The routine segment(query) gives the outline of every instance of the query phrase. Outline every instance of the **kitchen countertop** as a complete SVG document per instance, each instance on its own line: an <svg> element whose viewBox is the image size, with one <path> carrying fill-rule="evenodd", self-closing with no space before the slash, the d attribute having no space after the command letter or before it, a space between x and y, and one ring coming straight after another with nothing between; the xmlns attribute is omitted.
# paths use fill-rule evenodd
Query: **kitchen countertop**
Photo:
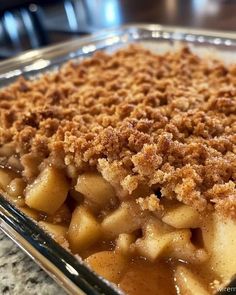
<svg viewBox="0 0 236 295"><path fill-rule="evenodd" d="M30 258L0 230L0 294L3 295L53 295L55 294L60 295L66 295L62 288L57 285L34 261Z"/></svg>

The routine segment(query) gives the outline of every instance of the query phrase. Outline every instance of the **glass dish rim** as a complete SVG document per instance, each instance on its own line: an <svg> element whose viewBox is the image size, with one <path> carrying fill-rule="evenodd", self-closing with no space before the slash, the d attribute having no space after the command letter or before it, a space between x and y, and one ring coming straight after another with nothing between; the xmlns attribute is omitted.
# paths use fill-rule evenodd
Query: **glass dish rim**
<svg viewBox="0 0 236 295"><path fill-rule="evenodd" d="M17 68L19 64L21 65L32 61L38 58L45 57L53 57L56 55L60 55L64 54L68 52L68 48L72 48L85 45L88 43L99 41L102 38L106 37L110 37L119 34L123 34L127 30L134 30L141 29L149 31L163 32L168 33L172 33L171 40L190 42L194 41L186 38L186 37L193 36L198 36L205 37L205 43L213 44L216 39L232 40L233 44L236 44L236 33L229 31L221 31L205 29L198 29L186 27L176 26L168 26L159 24L149 23L131 23L107 29L103 29L90 35L85 36L72 39L65 42L61 42L57 44L48 46L38 49L28 50L23 53L19 54L14 57L10 58L0 62L0 74L12 68Z"/></svg>
<svg viewBox="0 0 236 295"><path fill-rule="evenodd" d="M122 294L122 292L112 284L102 279L92 271L79 259L77 259L54 241L33 221L18 210L8 201L4 197L0 191L0 228L43 268L47 272L67 291L71 294L100 294ZM223 45L228 40L230 40L230 45L236 45L236 33L232 32L196 29L161 25L157 24L128 24L119 27L103 30L90 36L75 39L62 43L40 49L32 50L26 52L0 63L0 81L8 80L4 75L9 72L13 72L21 67L25 67L31 63L41 59L47 59L52 60L56 58L55 64L59 63L57 58L61 57L90 44L98 42L107 38L111 38L140 30L165 34L158 37L173 41L182 41L190 43L196 40L189 37L203 37L206 44L213 45L218 45L221 40ZM234 279L228 287L236 287L236 282ZM14 76L19 76L19 73Z"/></svg>

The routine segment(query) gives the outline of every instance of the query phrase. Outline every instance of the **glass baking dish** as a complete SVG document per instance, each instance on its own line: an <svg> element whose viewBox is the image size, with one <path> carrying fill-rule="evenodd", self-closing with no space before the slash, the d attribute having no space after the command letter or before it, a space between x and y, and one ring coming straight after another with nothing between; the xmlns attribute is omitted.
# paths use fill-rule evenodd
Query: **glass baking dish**
<svg viewBox="0 0 236 295"><path fill-rule="evenodd" d="M193 51L200 55L213 54L222 59L227 63L236 62L236 34L232 33L197 30L149 24L145 25L138 24L136 25L128 25L118 28L102 31L92 36L73 40L65 43L38 50L29 51L9 60L5 61L0 64L0 86L7 85L21 75L31 79L42 72L54 70L61 64L70 59L75 59L79 60L94 53L96 50L103 50L111 52L132 43L140 43L144 46L156 52L164 52L168 50L173 50L181 44L186 44L190 46ZM117 287L98 276L86 266L80 258L72 255L55 242L33 221L18 210L3 197L3 193L0 192L0 228L14 241L37 263L70 294L123 294ZM235 295L236 285L236 279L226 288L220 294L230 294L230 289Z"/></svg>

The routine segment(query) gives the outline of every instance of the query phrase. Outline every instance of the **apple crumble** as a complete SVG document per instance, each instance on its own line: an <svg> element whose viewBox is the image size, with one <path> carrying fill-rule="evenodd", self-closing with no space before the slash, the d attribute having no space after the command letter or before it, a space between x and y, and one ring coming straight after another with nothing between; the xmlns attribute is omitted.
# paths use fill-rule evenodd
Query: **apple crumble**
<svg viewBox="0 0 236 295"><path fill-rule="evenodd" d="M97 273L116 284L128 295L161 294L213 294L229 281L236 272L236 261L233 256L236 248L236 65L227 66L219 60L199 57L185 47L178 51L157 55L136 44L111 54L100 52L80 62L70 61L54 72L44 74L32 80L27 80L22 77L12 84L0 90L0 186L4 195L26 214L32 218L59 243L74 254L79 254Z"/></svg>

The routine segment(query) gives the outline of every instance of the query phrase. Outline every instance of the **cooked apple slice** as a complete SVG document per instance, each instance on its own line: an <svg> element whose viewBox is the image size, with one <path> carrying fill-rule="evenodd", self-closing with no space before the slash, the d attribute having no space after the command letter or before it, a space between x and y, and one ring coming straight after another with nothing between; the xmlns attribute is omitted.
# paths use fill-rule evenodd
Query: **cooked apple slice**
<svg viewBox="0 0 236 295"><path fill-rule="evenodd" d="M39 225L57 242L62 245L64 245L68 246L68 243L66 239L66 234L68 230L69 229L65 226L53 224L48 222L40 221L39 220Z"/></svg>
<svg viewBox="0 0 236 295"><path fill-rule="evenodd" d="M144 236L136 241L135 244L137 251L143 256L147 258L151 261L154 261L162 257L168 258L172 258L181 259L194 263L198 262L199 263L204 261L208 258L207 254L203 249L199 249L194 246L191 241L191 233L189 229L176 229L173 227L167 225L158 219L155 219L148 222L144 228Z"/></svg>
<svg viewBox="0 0 236 295"><path fill-rule="evenodd" d="M175 206L171 209L167 210L162 218L163 222L172 226L179 229L184 228L195 228L199 227L201 223L200 214L193 208L189 206L182 204L177 205L179 206Z"/></svg>
<svg viewBox="0 0 236 295"><path fill-rule="evenodd" d="M173 240L173 236L171 231L171 227L165 225L162 221L157 220L147 223L144 229L144 237L137 240L135 244L136 246L137 251L143 256L147 258L151 261L155 261L169 246Z"/></svg>
<svg viewBox="0 0 236 295"><path fill-rule="evenodd" d="M236 253L236 235L234 234L236 231L236 221L231 219L222 217L216 213L211 214L204 219L204 225L202 228L202 232L203 240L206 250L211 254L209 259L208 264L225 282L229 280L232 276L236 274L236 259L234 259L234 253Z"/></svg>
<svg viewBox="0 0 236 295"><path fill-rule="evenodd" d="M95 172L89 172L79 175L76 186L75 187L76 191L77 191L84 195L84 197L94 204L99 208L102 208L108 204L114 203L115 199L115 193L113 187L99 174Z"/></svg>
<svg viewBox="0 0 236 295"><path fill-rule="evenodd" d="M59 209L66 199L69 188L69 186L65 176L60 170L50 167L46 167L42 172L35 180L34 182L26 187L26 196L25 201L28 206L37 210L42 211L49 214L53 214Z"/></svg>
<svg viewBox="0 0 236 295"><path fill-rule="evenodd" d="M201 280L197 275L192 272L186 267L182 265L178 265L175 271L175 276L176 282L181 294L196 295L210 295L210 293L201 281Z"/></svg>
<svg viewBox="0 0 236 295"><path fill-rule="evenodd" d="M22 178L14 178L8 185L6 190L9 195L10 196L14 198L21 197L24 195L24 191L26 184L23 180Z"/></svg>
<svg viewBox="0 0 236 295"><path fill-rule="evenodd" d="M94 243L100 238L102 234L102 230L100 225L92 214L88 210L88 209L83 206L78 206L74 211L72 215L71 223L70 224L68 234L68 238L71 250L76 253L78 253L82 250L89 247L90 246Z"/></svg>
<svg viewBox="0 0 236 295"><path fill-rule="evenodd" d="M102 227L106 235L111 238L113 237L117 237L119 234L124 233L131 233L135 230L139 228L141 223L141 219L138 215L138 207L135 201L129 201L121 204L121 206L106 217L105 218L102 223Z"/></svg>
<svg viewBox="0 0 236 295"><path fill-rule="evenodd" d="M47 222L41 221L39 221L39 224L45 231L54 236L61 236L65 237L66 235L66 233L68 229L66 226L58 225Z"/></svg>
<svg viewBox="0 0 236 295"><path fill-rule="evenodd" d="M119 250L122 254L127 255L129 254L131 250L130 247L133 242L134 244L134 242L136 238L134 234L131 234L123 233L119 235L116 241L116 248L118 252Z"/></svg>
<svg viewBox="0 0 236 295"><path fill-rule="evenodd" d="M4 190L5 191L6 191L9 184L16 176L17 178L17 174L10 170L5 169L1 168L0 169L0 188Z"/></svg>

